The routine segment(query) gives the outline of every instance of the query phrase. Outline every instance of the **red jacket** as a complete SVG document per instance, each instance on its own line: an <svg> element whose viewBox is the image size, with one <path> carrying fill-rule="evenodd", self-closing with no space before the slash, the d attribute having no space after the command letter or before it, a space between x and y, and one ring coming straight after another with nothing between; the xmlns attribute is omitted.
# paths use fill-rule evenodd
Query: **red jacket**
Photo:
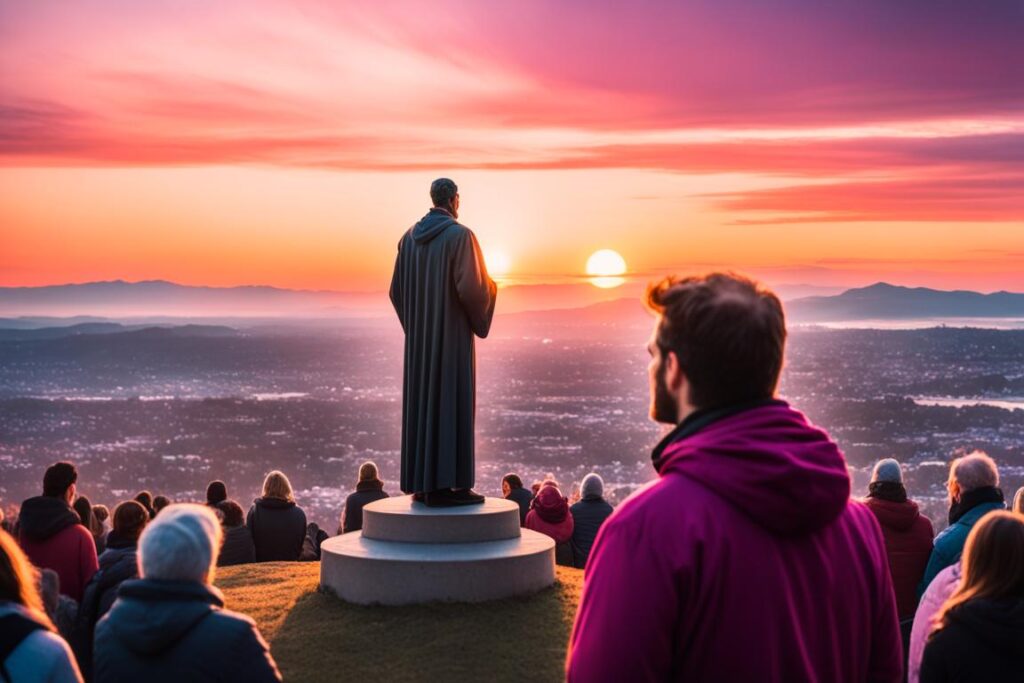
<svg viewBox="0 0 1024 683"><path fill-rule="evenodd" d="M60 579L60 593L80 602L86 585L98 569L98 565L95 542L90 532L78 522L78 515L61 499L49 497L37 497L26 500L23 504L19 516L19 543L32 564L39 568L53 569Z"/></svg>
<svg viewBox="0 0 1024 683"><path fill-rule="evenodd" d="M864 502L877 518L883 533L897 604L897 610L901 619L913 617L918 606L917 587L923 575L932 551L934 534L930 520L919 512L917 504L910 500L896 502L870 496Z"/></svg>

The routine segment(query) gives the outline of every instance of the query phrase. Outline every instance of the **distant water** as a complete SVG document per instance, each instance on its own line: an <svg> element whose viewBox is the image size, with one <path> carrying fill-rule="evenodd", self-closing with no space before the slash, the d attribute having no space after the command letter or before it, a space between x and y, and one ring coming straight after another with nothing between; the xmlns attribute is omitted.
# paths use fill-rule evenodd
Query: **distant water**
<svg viewBox="0 0 1024 683"><path fill-rule="evenodd" d="M265 401L282 400L300 398L304 398L310 395L305 392L275 392L270 393L253 393L251 397L258 401Z"/></svg>
<svg viewBox="0 0 1024 683"><path fill-rule="evenodd" d="M829 329L868 329L901 330L927 329L938 327L995 329L1000 330L1009 330L1024 329L1024 318L923 318L919 319L879 319L813 323L798 323L797 326L822 327Z"/></svg>
<svg viewBox="0 0 1024 683"><path fill-rule="evenodd" d="M222 395L140 395L136 396L130 395L121 396L117 395L60 395L56 396L38 395L28 397L37 400L77 402L105 402L135 398L142 402L182 400L202 400L208 398L234 398L230 393ZM304 398L309 396L309 392L263 392L250 394L247 398L258 401L273 401Z"/></svg>
<svg viewBox="0 0 1024 683"><path fill-rule="evenodd" d="M970 398L919 397L911 397L915 404L923 406L934 406L953 407L958 408L976 406L988 406L1010 410L1024 410L1024 398L1003 400Z"/></svg>

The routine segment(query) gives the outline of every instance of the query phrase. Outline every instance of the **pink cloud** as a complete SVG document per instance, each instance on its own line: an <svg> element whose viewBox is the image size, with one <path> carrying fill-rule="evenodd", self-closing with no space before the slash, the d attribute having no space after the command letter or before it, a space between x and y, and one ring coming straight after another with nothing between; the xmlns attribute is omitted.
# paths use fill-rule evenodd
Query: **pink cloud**
<svg viewBox="0 0 1024 683"><path fill-rule="evenodd" d="M755 212L768 217L737 219L738 224L780 224L879 221L1015 221L1024 220L1024 172L1016 175L1002 175L960 178L947 177L861 182L842 182L824 185L795 186L748 192L729 196L719 202L723 209L740 214Z"/></svg>

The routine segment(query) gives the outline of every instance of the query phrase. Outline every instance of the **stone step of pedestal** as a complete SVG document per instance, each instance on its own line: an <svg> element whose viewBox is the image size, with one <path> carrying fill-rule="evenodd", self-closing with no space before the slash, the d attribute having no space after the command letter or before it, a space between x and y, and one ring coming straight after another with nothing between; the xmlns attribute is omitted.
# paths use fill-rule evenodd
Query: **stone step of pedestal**
<svg viewBox="0 0 1024 683"><path fill-rule="evenodd" d="M359 531L327 539L322 545L321 587L332 591L345 600L359 604L403 605L437 601L477 602L536 592L554 583L554 542L550 537L524 529L521 536L503 540L468 543L407 543L369 539Z"/></svg>
<svg viewBox="0 0 1024 683"><path fill-rule="evenodd" d="M413 502L412 495L382 499L366 505L363 509L362 536L367 539L408 543L465 543L494 541L517 538L520 534L519 506L516 502L495 498L486 498L484 504L442 508L432 508L420 503Z"/></svg>

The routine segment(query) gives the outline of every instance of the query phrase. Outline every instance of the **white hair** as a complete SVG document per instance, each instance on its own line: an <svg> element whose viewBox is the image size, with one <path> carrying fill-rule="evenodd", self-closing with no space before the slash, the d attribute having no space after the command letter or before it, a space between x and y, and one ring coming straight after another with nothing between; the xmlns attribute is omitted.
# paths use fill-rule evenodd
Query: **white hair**
<svg viewBox="0 0 1024 683"><path fill-rule="evenodd" d="M213 580L222 537L221 526L210 507L194 504L173 504L164 509L144 530L139 540L138 555L140 571L142 578L209 583Z"/></svg>
<svg viewBox="0 0 1024 683"><path fill-rule="evenodd" d="M999 485L999 475L998 468L994 460L984 452L976 451L953 461L950 472L950 478L958 484L962 492L970 491L978 488Z"/></svg>

